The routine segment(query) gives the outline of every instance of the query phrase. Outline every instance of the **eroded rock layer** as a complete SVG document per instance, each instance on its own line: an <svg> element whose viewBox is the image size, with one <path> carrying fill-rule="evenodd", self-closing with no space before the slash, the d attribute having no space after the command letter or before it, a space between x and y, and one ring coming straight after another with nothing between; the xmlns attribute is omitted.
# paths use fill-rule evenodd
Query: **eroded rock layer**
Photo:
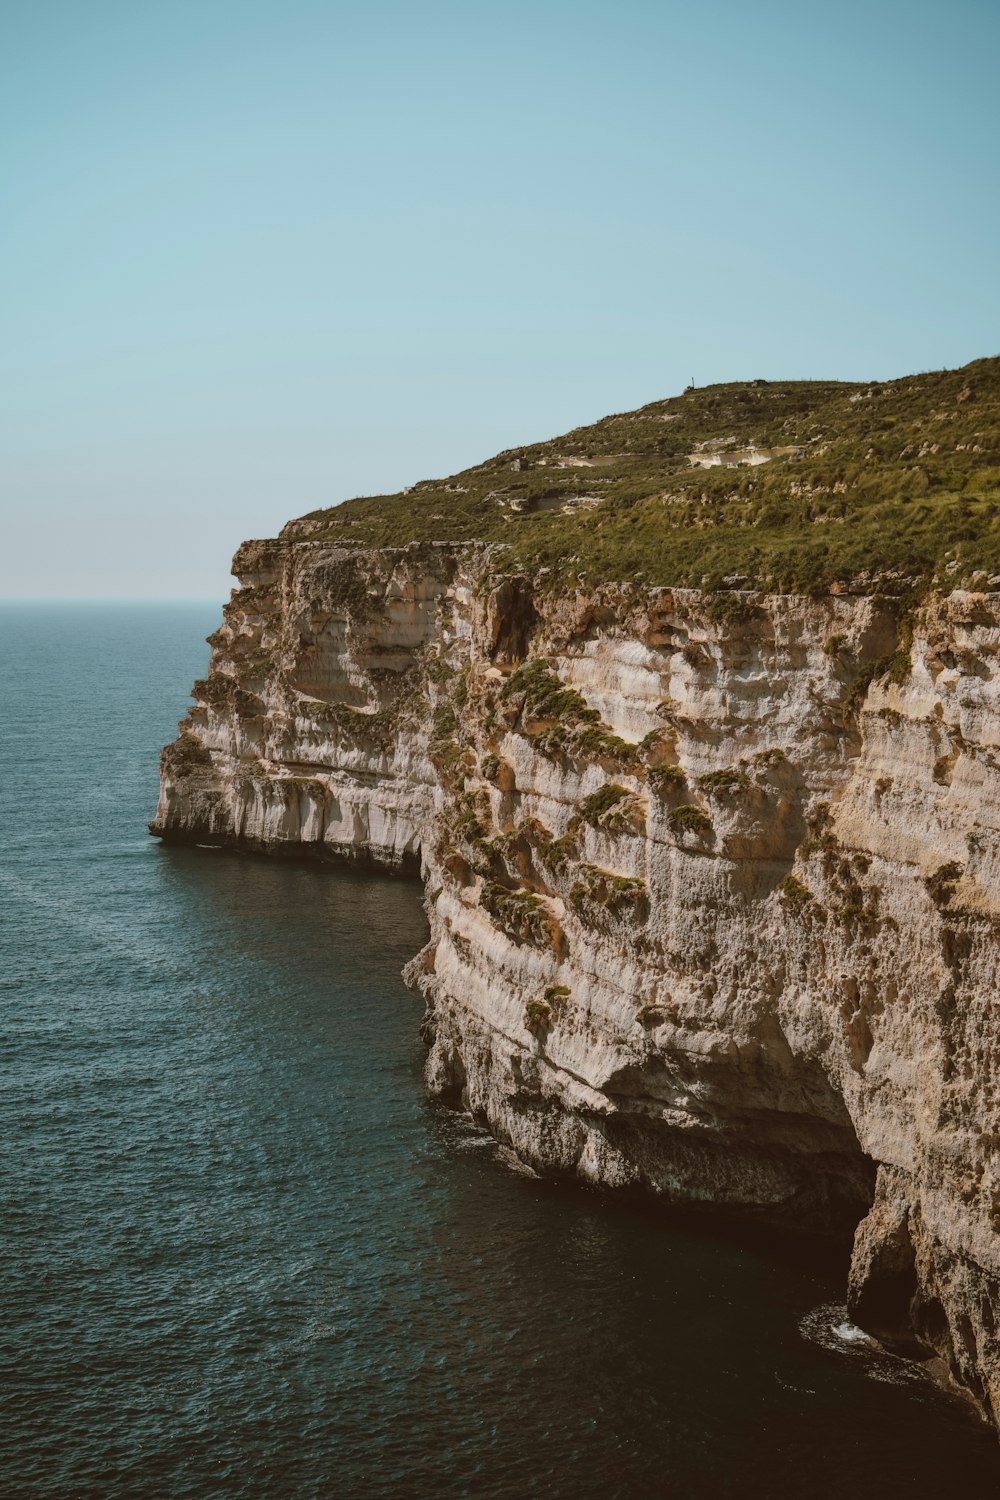
<svg viewBox="0 0 1000 1500"><path fill-rule="evenodd" d="M489 548L421 543L382 551L314 542L293 533L281 541L245 544L233 564L239 580L180 738L165 750L154 832L165 839L357 858L423 871L431 939L407 973L426 998L427 1079L433 1093L461 1102L536 1170L649 1189L669 1199L812 1224L858 1222L848 1295L855 1317L894 1348L937 1357L986 1414L1000 1418L1000 1208L997 975L1000 898L1000 596L954 592L905 615L891 600L845 594L810 598L611 587L547 594L545 578L499 577Z"/></svg>

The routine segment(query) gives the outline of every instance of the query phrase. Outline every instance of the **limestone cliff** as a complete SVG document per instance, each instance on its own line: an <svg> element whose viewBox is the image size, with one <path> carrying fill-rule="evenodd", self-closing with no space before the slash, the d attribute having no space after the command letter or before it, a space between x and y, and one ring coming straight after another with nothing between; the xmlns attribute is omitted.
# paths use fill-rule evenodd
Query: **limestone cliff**
<svg viewBox="0 0 1000 1500"><path fill-rule="evenodd" d="M463 1104L536 1170L645 1187L669 1199L816 1224L858 1222L848 1295L855 1318L894 1348L939 1358L985 1413L1000 1419L1000 1181L996 1006L1000 879L1000 595L936 593L907 616L891 600L840 591L816 598L610 586L549 591L547 576L503 573L503 553L484 545L336 546L293 526L281 540L245 544L233 564L239 579L179 739L163 752L161 796L152 831L168 840L359 858L423 871L431 938L408 972L425 997L429 1089Z"/></svg>

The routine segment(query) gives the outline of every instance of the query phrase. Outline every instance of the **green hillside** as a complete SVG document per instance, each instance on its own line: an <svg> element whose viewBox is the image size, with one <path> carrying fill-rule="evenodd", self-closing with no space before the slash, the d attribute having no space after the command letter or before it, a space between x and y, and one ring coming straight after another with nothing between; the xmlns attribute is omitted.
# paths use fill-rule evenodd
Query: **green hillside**
<svg viewBox="0 0 1000 1500"><path fill-rule="evenodd" d="M949 370L874 384L760 381L704 387L580 428L550 441L508 451L448 478L421 482L403 494L360 498L301 518L324 523L310 535L386 546L418 539L494 541L508 545L511 566L550 567L553 582L583 574L589 582L635 579L651 585L764 588L785 592L819 591L837 581L902 593L936 584L1000 587L1000 357Z"/></svg>

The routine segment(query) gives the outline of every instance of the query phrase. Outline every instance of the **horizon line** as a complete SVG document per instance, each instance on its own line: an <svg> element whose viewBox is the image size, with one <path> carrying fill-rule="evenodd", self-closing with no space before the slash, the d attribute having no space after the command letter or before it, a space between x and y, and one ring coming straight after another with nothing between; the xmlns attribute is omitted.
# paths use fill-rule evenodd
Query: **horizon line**
<svg viewBox="0 0 1000 1500"><path fill-rule="evenodd" d="M29 596L0 596L0 605L37 604L154 604L177 603L214 604L219 602L219 595L169 595L155 596L115 595L99 596L31 595Z"/></svg>

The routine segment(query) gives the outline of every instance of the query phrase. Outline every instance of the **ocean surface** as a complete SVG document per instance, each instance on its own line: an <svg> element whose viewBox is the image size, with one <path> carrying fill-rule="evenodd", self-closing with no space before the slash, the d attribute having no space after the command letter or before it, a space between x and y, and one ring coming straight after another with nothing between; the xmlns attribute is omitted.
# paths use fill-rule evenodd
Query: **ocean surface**
<svg viewBox="0 0 1000 1500"><path fill-rule="evenodd" d="M402 986L398 970L426 937L418 885L384 876L217 852L164 849L148 837L159 746L172 737L219 612L216 606L0 606L0 810L2 1263L0 1489L3 1498L400 1497L404 1500L659 1497L994 1497L1000 1494L1000 1451L991 1435L910 1366L877 1354L845 1324L843 1250L819 1256L792 1240L761 1241L576 1187L545 1184L515 1170L477 1128L423 1098L419 1001Z"/></svg>

